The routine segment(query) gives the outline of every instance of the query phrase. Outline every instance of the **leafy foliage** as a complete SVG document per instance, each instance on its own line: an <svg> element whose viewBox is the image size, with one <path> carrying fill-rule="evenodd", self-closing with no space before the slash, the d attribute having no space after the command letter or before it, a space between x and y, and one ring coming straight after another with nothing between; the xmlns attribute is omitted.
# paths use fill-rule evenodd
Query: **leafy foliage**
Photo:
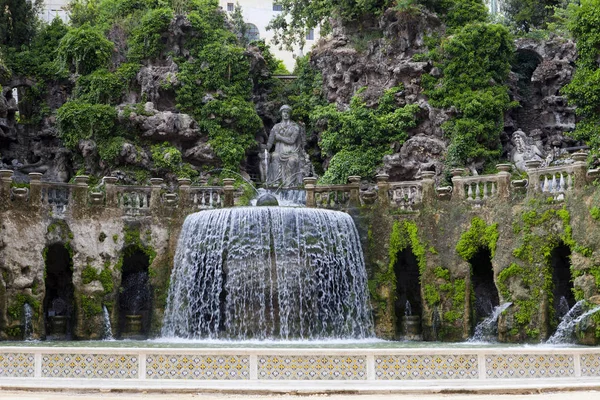
<svg viewBox="0 0 600 400"><path fill-rule="evenodd" d="M166 8L152 10L145 14L140 23L133 31L129 41L129 60L133 62L138 62L144 59L152 59L158 57L164 46L161 40L162 36L167 33L168 27L174 15L173 10Z"/></svg>
<svg viewBox="0 0 600 400"><path fill-rule="evenodd" d="M43 3L41 0L30 1L26 0L0 0L0 46L18 48L23 45L28 45L33 38L37 30L39 22L38 15Z"/></svg>
<svg viewBox="0 0 600 400"><path fill-rule="evenodd" d="M514 50L511 35L505 27L499 25L483 23L465 25L441 44L441 61L437 64L443 72L443 76L438 79L428 76L424 76L424 85L432 105L447 108L454 107L457 111L456 116L442 126L445 132L450 138L451 142L448 150L447 161L448 166L463 166L468 163L481 160L491 162L499 157L501 152L499 136L503 129L503 113L515 105L510 100L506 83L510 68L510 63Z"/></svg>
<svg viewBox="0 0 600 400"><path fill-rule="evenodd" d="M96 29L92 28L88 23L79 28L71 28L60 41L57 51L57 59L61 66L70 70L78 74L88 74L100 68L107 67L114 47L113 43L104 37L102 33Z"/></svg>
<svg viewBox="0 0 600 400"><path fill-rule="evenodd" d="M522 32L529 32L533 29L542 29L546 28L548 22L551 18L554 12L554 8L560 4L562 0L506 0L503 6L503 10L507 18L517 31Z"/></svg>
<svg viewBox="0 0 600 400"><path fill-rule="evenodd" d="M316 108L311 116L312 120L321 124L325 123L326 127L321 136L320 146L323 151L332 156L329 167L321 180L327 183L345 183L349 175L359 175L365 177L372 177L377 166L381 164L384 155L391 152L390 144L394 142L403 143L407 138L406 130L416 125L415 115L418 110L418 105L414 104L398 107L395 98L395 94L401 91L402 87L395 87L386 91L380 99L377 108L368 108L359 92L352 98L349 109L345 111L338 111L337 106L333 104Z"/></svg>
<svg viewBox="0 0 600 400"><path fill-rule="evenodd" d="M568 23L568 27L577 41L578 58L576 63L577 67L575 74L571 82L563 88L563 93L569 98L569 103L577 107L575 111L580 118L575 130L571 134L576 140L584 140L590 147L593 154L597 156L600 151L600 139L598 132L600 125L600 66L598 62L600 55L600 0L582 0L580 6L571 5L572 12Z"/></svg>
<svg viewBox="0 0 600 400"><path fill-rule="evenodd" d="M108 105L98 104L93 104L76 101L71 101L64 104L57 112L57 121L61 139L67 148L76 149L81 139L89 139L100 140L110 138L112 132L115 125L116 117L116 110L112 107Z"/></svg>

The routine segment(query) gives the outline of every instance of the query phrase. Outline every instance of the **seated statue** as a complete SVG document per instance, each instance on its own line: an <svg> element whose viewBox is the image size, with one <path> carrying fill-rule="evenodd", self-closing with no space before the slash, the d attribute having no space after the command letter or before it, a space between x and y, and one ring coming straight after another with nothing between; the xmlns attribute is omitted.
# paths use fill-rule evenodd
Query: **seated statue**
<svg viewBox="0 0 600 400"><path fill-rule="evenodd" d="M512 141L515 146L511 153L511 160L519 171L526 171L526 162L532 160L540 161L542 166L547 166L551 160L545 159L545 156L541 149L535 144L530 142L526 135L522 130L519 129L512 134Z"/></svg>
<svg viewBox="0 0 600 400"><path fill-rule="evenodd" d="M291 107L287 105L283 105L280 109L282 117L282 121L274 125L270 133L266 148L268 152L274 147L273 151L270 155L270 159L266 169L267 184L272 184L284 187L294 187L301 186L303 182L306 159L304 150L305 140L304 128L290 119Z"/></svg>

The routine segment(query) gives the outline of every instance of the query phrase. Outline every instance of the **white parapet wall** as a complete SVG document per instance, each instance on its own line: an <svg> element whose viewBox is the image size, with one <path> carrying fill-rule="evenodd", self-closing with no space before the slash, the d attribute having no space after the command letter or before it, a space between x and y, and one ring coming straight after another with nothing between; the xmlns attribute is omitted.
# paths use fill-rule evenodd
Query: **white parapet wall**
<svg viewBox="0 0 600 400"><path fill-rule="evenodd" d="M478 348L334 349L234 348L230 349L198 348L103 348L68 347L1 347L0 352L0 386L5 387L7 382L31 379L43 386L44 381L51 382L87 380L103 381L107 383L129 381L138 385L143 381L240 381L241 385L249 381L360 381L364 382L387 381L420 381L424 383L435 381L477 382L483 384L506 380L553 381L576 379L582 382L597 382L600 375L600 348L560 348L536 347Z"/></svg>

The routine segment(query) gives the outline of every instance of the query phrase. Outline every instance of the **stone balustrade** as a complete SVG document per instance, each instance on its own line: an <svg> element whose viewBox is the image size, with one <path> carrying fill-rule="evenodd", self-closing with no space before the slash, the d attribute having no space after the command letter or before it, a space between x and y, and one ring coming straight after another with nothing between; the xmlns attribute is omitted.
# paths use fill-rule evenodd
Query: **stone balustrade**
<svg viewBox="0 0 600 400"><path fill-rule="evenodd" d="M420 180L401 182L389 182L389 177L384 174L377 175L377 185L361 190L359 176L351 176L347 185L317 185L315 177L304 178L304 188L306 192L306 206L311 207L342 210L363 205L377 204L407 212L416 211L422 203L438 200L450 200L470 203L477 206L483 206L491 199L509 198L513 194L525 192L529 195L542 194L550 196L556 201L561 201L572 192L579 189L600 176L600 171L587 169L585 161L586 153L574 153L574 163L542 168L538 162L528 162L527 179L511 181L510 164L499 164L497 174L474 176L465 176L465 169L453 169L452 186L435 188L433 171L424 171ZM169 191L159 177L151 179L152 186L133 186L117 185L116 177L104 177L98 188L89 188L87 176L77 176L71 184L42 182L41 174L31 173L29 186L12 186L12 171L0 170L0 198L9 204L25 204L44 208L58 216L67 213L77 193L83 194L82 205L121 209L124 215L132 217L150 215L154 209L167 208L177 208L185 212L193 212L233 206L237 195L233 179L224 179L224 186L192 186L189 179L181 178L177 189Z"/></svg>
<svg viewBox="0 0 600 400"><path fill-rule="evenodd" d="M224 206L223 202L224 192L223 187L217 186L198 187L194 186L195 187L190 187L188 197L190 207L197 211L221 208Z"/></svg>

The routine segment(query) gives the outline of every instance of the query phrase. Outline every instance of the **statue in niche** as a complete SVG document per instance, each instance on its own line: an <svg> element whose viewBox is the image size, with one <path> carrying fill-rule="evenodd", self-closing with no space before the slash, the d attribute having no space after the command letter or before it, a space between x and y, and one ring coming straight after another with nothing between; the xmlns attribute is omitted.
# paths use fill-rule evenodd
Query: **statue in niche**
<svg viewBox="0 0 600 400"><path fill-rule="evenodd" d="M284 105L279 109L283 120L272 127L266 147L261 156L261 161L262 176L266 177L266 183L277 185L283 187L296 187L302 185L304 176L306 176L307 156L304 150L305 142L305 133L303 127L290 119L291 107L287 105ZM268 157L267 154L273 147L273 151Z"/></svg>
<svg viewBox="0 0 600 400"><path fill-rule="evenodd" d="M527 137L525 133L520 129L519 129L512 134L512 141L514 147L511 153L511 160L519 171L526 171L526 162L532 160L540 161L542 166L548 166L552 159L552 154L546 157L540 147Z"/></svg>

